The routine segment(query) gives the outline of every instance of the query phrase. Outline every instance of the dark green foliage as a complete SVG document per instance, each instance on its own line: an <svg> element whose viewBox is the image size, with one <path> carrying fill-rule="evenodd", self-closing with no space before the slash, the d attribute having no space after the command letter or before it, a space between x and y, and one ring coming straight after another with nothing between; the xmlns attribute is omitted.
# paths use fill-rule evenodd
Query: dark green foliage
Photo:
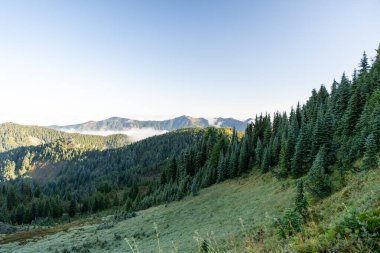
<svg viewBox="0 0 380 253"><path fill-rule="evenodd" d="M290 168L289 149L288 144L285 139L284 137L283 140L281 144L281 149L279 157L279 165L278 163L279 169L279 176L281 177L285 177L288 175Z"/></svg>
<svg viewBox="0 0 380 253"><path fill-rule="evenodd" d="M270 160L269 162L270 156L270 150L267 146L266 148L265 146L262 159L261 167L261 171L264 173L268 172L270 168Z"/></svg>
<svg viewBox="0 0 380 253"><path fill-rule="evenodd" d="M293 177L297 178L303 175L307 172L310 165L310 139L308 133L308 128L306 124L304 123L301 128L300 131L298 138L297 145L296 143L294 154L292 159L291 166L292 171L291 172Z"/></svg>
<svg viewBox="0 0 380 253"><path fill-rule="evenodd" d="M295 200L295 211L299 213L305 221L306 221L309 215L308 210L308 203L304 193L304 185L303 180L299 180L297 184L297 190Z"/></svg>
<svg viewBox="0 0 380 253"><path fill-rule="evenodd" d="M376 145L376 151L379 151L380 147L380 88L379 91L379 96L377 104L371 116L370 124L370 128L374 137Z"/></svg>
<svg viewBox="0 0 380 253"><path fill-rule="evenodd" d="M70 217L74 217L76 213L77 205L76 201L74 200L76 199L72 199L70 202L69 210L68 213Z"/></svg>
<svg viewBox="0 0 380 253"><path fill-rule="evenodd" d="M287 238L301 231L302 229L303 219L301 215L296 211L289 208L285 210L284 215L278 222L278 234L283 238Z"/></svg>
<svg viewBox="0 0 380 253"><path fill-rule="evenodd" d="M177 166L176 159L173 157L170 161L170 162L167 172L167 180L170 181L174 181L176 179L177 175ZM201 160L201 158L198 159ZM199 163L201 163L200 161Z"/></svg>
<svg viewBox="0 0 380 253"><path fill-rule="evenodd" d="M197 196L198 195L199 187L199 180L195 180L197 179L195 178L192 183L191 188L191 192L193 196Z"/></svg>
<svg viewBox="0 0 380 253"><path fill-rule="evenodd" d="M206 131L198 129L193 130L182 130L142 141L121 149L101 151L83 151L72 146L64 140L59 140L55 142L35 147L23 147L4 153L0 153L0 157L6 158L14 163L15 173L21 170L26 157L33 157L30 162L35 168L31 173L39 173L39 165L44 165L44 170L50 171L50 175L34 179L20 179L8 182L9 188L4 185L4 190L10 193L0 197L0 201L7 198L6 205L0 205L1 212L7 210L2 218L6 222L16 222L16 201L23 203L25 209L32 214L33 202L37 205L37 218L42 217L60 218L65 211L72 215L73 208L69 209L71 200L75 199L77 203L75 209L83 213L96 212L118 205L117 192L122 191L128 191L127 197L133 204L133 208L140 208L141 201L156 190L159 184L154 180L168 164L172 174L166 173L164 184L171 183L177 180L177 168L185 168L185 174L194 175L193 152L187 149L190 144L198 142ZM185 194L190 191L191 183L184 187ZM188 150L182 155L185 159L175 158L184 150ZM144 200L149 206L158 202ZM177 159L182 163L177 167ZM167 199L171 199L173 195L169 194Z"/></svg>
<svg viewBox="0 0 380 253"><path fill-rule="evenodd" d="M207 241L208 240L203 240L200 246L200 252L204 253L208 253L209 251L209 245Z"/></svg>
<svg viewBox="0 0 380 253"><path fill-rule="evenodd" d="M380 208L372 208L364 212L350 211L342 220L338 221L336 225L328 229L323 236L324 241L329 242L323 247L335 252L380 252ZM344 237L344 240L340 239Z"/></svg>
<svg viewBox="0 0 380 253"><path fill-rule="evenodd" d="M219 161L217 169L217 173L218 173L217 177L217 181L220 182L224 181L228 176L227 169L226 159L223 154L222 151L219 157Z"/></svg>
<svg viewBox="0 0 380 253"><path fill-rule="evenodd" d="M304 187L303 180L299 179L297 185L295 201L295 205L293 209L287 208L284 213L283 217L278 220L278 234L283 238L287 238L297 233L302 231L302 226L307 220L309 216L308 203L304 193Z"/></svg>
<svg viewBox="0 0 380 253"><path fill-rule="evenodd" d="M315 198L318 199L323 198L327 196L331 193L331 182L328 175L327 175L325 171L326 165L326 152L323 146L319 151L307 176L307 182L306 184L308 192Z"/></svg>
<svg viewBox="0 0 380 253"><path fill-rule="evenodd" d="M86 199L84 200L83 201L82 206L80 211L85 214L89 212L90 210L89 201L90 200Z"/></svg>
<svg viewBox="0 0 380 253"><path fill-rule="evenodd" d="M376 142L373 134L372 133L366 138L365 147L365 152L363 162L363 169L366 170L374 169L378 167L378 160L376 151L377 149Z"/></svg>
<svg viewBox="0 0 380 253"><path fill-rule="evenodd" d="M244 138L241 144L238 167L238 174L241 174L245 172L249 169L249 165L250 157L248 145L248 139L246 138Z"/></svg>
<svg viewBox="0 0 380 253"><path fill-rule="evenodd" d="M23 224L24 223L25 209L24 205L22 204L18 206L16 210L15 217L15 223L19 224Z"/></svg>
<svg viewBox="0 0 380 253"><path fill-rule="evenodd" d="M125 211L129 212L131 210L132 206L132 201L128 198L125 202L124 209L125 207Z"/></svg>
<svg viewBox="0 0 380 253"><path fill-rule="evenodd" d="M324 146L326 153L326 164L331 164L334 160L332 154L332 149L333 133L331 130L333 127L331 111L324 112L322 106L321 106L318 111L317 117L316 121L314 125L312 139L312 147L311 154L313 158L316 156L320 148Z"/></svg>
<svg viewBox="0 0 380 253"><path fill-rule="evenodd" d="M12 210L16 205L16 194L14 188L10 188L12 189L8 189L7 200L7 206L8 210Z"/></svg>
<svg viewBox="0 0 380 253"><path fill-rule="evenodd" d="M341 80L341 81L337 89L336 105L334 107L334 112L338 121L340 121L344 114L347 108L349 99L350 99L350 82L347 78L345 74L343 74Z"/></svg>
<svg viewBox="0 0 380 253"><path fill-rule="evenodd" d="M257 142L256 148L255 151L255 157L256 159L255 158L256 165L261 166L262 161L262 157L263 149L261 139L259 138Z"/></svg>

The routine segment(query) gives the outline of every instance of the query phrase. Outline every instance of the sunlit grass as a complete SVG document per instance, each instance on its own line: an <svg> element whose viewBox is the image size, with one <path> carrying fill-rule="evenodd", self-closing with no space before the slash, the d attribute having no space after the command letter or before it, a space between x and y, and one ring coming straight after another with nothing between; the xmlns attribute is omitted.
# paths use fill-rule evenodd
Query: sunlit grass
<svg viewBox="0 0 380 253"><path fill-rule="evenodd" d="M0 252L34 252L38 251L49 252L61 252L65 249L73 251L88 250L92 252L130 252L134 253L151 252L203 252L207 248L208 252L261 252L265 251L280 252L290 252L318 247L320 234L350 208L363 206L369 197L379 194L380 184L379 170L348 175L345 186L329 197L319 202L313 203L310 210L312 219L304 226L304 231L293 238L285 239L278 238L275 220L281 217L285 208L293 206L295 181L289 179L285 180L279 180L269 175L253 175L242 178L221 183L200 191L199 195L195 197L188 197L183 200L151 208L138 212L136 217L123 220L115 220L113 215L104 216L99 224L75 225L65 229L59 229L53 233L49 233L40 238L36 236L18 237L15 233L12 238L0 247Z"/></svg>

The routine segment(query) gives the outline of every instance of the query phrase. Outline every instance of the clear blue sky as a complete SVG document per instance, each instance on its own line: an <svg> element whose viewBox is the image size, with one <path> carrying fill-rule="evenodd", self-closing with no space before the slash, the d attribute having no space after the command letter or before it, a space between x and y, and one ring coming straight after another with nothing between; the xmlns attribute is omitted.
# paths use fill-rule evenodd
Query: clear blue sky
<svg viewBox="0 0 380 253"><path fill-rule="evenodd" d="M344 71L350 74L357 65L364 49L372 58L380 42L380 1L252 1L204 1L141 1L99 1L81 0L71 1L3 0L0 7L0 122L9 121L31 124L64 124L117 116L144 119L149 118L158 119L184 115L211 117L216 116L243 118L253 117L256 113L287 110L298 101L304 102L309 96L312 89L323 83L330 87L334 77L339 78Z"/></svg>

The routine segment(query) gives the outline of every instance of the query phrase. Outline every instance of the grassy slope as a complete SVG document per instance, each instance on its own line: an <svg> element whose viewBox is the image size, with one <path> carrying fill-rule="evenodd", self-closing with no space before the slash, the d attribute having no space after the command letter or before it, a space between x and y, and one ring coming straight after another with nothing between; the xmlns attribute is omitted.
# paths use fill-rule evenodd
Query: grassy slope
<svg viewBox="0 0 380 253"><path fill-rule="evenodd" d="M73 228L29 242L23 245L12 243L1 245L0 252L33 252L40 251L53 252L57 249L62 250L66 248L70 250L88 248L92 252L131 252L127 244L122 238L126 237L136 241L140 252L157 252L157 241L153 223L157 223L160 236L160 243L162 252L172 252L173 246L178 247L178 252L197 252L197 243L194 237L197 230L201 237L208 239L208 234L214 233L211 237L216 239L218 247L223 245L237 252L250 251L255 252L270 248L276 252L281 250L280 241L273 227L275 218L280 216L284 207L292 206L294 194L294 181L279 181L269 175L259 176L254 175L247 178L225 182L201 191L198 197L189 197L182 201L156 207L139 212L137 217L117 222L110 216L103 218L101 224L89 225ZM349 178L346 187L323 201L312 205L312 212L321 217L320 223L310 222L305 229L310 234L309 243L317 239L317 234L323 230L329 224L336 221L338 216L345 212L353 206L359 206L370 196L379 194L380 184L380 170L365 173L361 173ZM249 237L245 237L239 218L243 219L245 227L249 233ZM288 241L291 251L295 250L293 246L295 241ZM255 231L260 228L263 232L260 237ZM3 239L10 241L9 235ZM17 241L17 235L11 235Z"/></svg>
<svg viewBox="0 0 380 253"><path fill-rule="evenodd" d="M252 176L246 179L233 180L202 190L197 197L189 197L182 201L171 203L165 207L164 205L152 208L139 212L137 217L125 220L114 224L113 228L97 230L98 225L92 225L73 229L68 232L48 236L41 240L23 245L10 244L1 245L0 252L33 252L40 250L54 252L57 247L62 250L65 246L69 250L73 246L86 244L94 250L102 252L108 249L115 252L130 252L129 248L124 240L115 240L119 237L135 238L141 252L156 252L156 236L153 223L157 223L161 239L160 241L163 252L169 252L173 248L172 240L178 247L180 252L191 252L196 250L196 242L193 237L196 230L201 235L206 237L207 233L214 232L217 239L225 239L232 238L241 231L240 218L247 224L264 225L270 225L274 217L280 214L284 206L288 206L292 201L292 188L282 189L282 183L269 176L262 177ZM110 242L102 246L104 240ZM267 216L264 220L259 218ZM112 217L109 222L113 221Z"/></svg>
<svg viewBox="0 0 380 253"><path fill-rule="evenodd" d="M364 211L368 208L378 208L380 201L380 169L348 175L345 185L341 190L336 192L329 197L311 206L311 213L314 218L305 225L305 236L299 234L295 239L290 242L293 250L300 252L316 252L324 249L320 246L329 243L320 235L324 233L335 224L339 223L349 212L356 210L360 212Z"/></svg>

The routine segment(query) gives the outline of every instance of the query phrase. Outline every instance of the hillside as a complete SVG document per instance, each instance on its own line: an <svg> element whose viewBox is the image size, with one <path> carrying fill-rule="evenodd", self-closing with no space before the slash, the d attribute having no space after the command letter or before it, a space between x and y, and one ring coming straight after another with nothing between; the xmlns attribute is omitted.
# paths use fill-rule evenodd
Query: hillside
<svg viewBox="0 0 380 253"><path fill-rule="evenodd" d="M143 202L143 196L149 195L162 170L168 163L170 158L178 156L181 152L198 143L210 130L191 128L193 129L183 129L134 143L122 148L102 150L87 150L80 148L71 140L59 140L51 143L33 147L21 147L0 154L1 161L0 168L3 187L0 196L0 221L11 223L29 223L38 217L58 218L68 211L68 202L75 200L81 207L81 213L95 212L115 206L121 206L120 201L133 201L133 208L142 208L153 203ZM225 131L221 129L217 131Z"/></svg>
<svg viewBox="0 0 380 253"><path fill-rule="evenodd" d="M204 246L204 241L208 244L211 252L284 252L316 252L323 251L327 242L335 246L338 242L347 244L355 242L355 238L348 237L337 240L333 237L327 238L324 244L320 244L319 250L315 247L321 237L329 234L331 229L342 223L342 217L349 217L353 210L361 211L371 209L370 199L380 201L380 170L365 172L350 176L345 187L335 193L321 202L313 204L310 208L313 218L305 227L305 233L296 234L298 239L289 238L284 240L278 234L278 227L275 221L281 218L284 208L293 206L295 191L295 180L278 180L268 175L261 176L255 175L237 180L230 180L200 191L199 195L166 205L162 205L138 212L136 217L126 218L118 212L114 211L101 214L102 218L96 216L74 222L64 226L34 230L6 236L0 239L0 252L33 252L37 250L47 252L64 252L65 248L69 252L138 252L136 248L131 250L124 238L128 239L132 246L137 245L139 252L157 252L157 240L154 224L157 224L161 252L198 252L199 244ZM309 238L304 242L300 241L301 238Z"/></svg>
<svg viewBox="0 0 380 253"><path fill-rule="evenodd" d="M68 161L73 159L78 160L83 159L83 156L87 153L95 150L84 147L80 144L76 143L75 139L69 138L71 139L58 139L46 144L35 146L29 146L16 148L5 152L0 152L0 182L3 182L23 178L29 178L31 173L38 174L41 169L51 166L55 166L60 162ZM53 171L48 170L50 174ZM44 179L47 179L45 174Z"/></svg>
<svg viewBox="0 0 380 253"><path fill-rule="evenodd" d="M60 130L84 132L111 131L124 131L132 129L151 129L163 131L171 131L183 128L198 127L209 127L211 126L236 128L237 131L244 131L246 127L250 120L241 121L231 118L215 118L211 119L199 118L195 118L183 115L172 119L160 121L142 121L130 119L115 117L110 118L105 120L97 121L90 121L86 123L62 126L49 126L52 128Z"/></svg>
<svg viewBox="0 0 380 253"><path fill-rule="evenodd" d="M107 137L91 135L83 135L76 133L68 133L44 127L36 126L28 126L11 123L0 124L0 152L7 151L18 147L27 146L35 146L50 143L59 139L74 139L76 144L81 148L92 149L102 149L122 147L130 143L128 136L120 135L107 136Z"/></svg>
<svg viewBox="0 0 380 253"><path fill-rule="evenodd" d="M218 240L232 238L239 234L241 230L239 218L242 218L249 227L255 223L257 227L272 224L272 218L280 215L282 208L290 205L293 197L293 186L283 189L282 183L271 177L263 177L254 176L236 181L230 181L202 190L197 197L189 197L181 201L155 207L139 212L135 218L115 220L113 215L106 215L98 224L73 228L67 232L49 236L41 240L18 246L14 244L0 245L4 252L10 249L22 252L32 252L37 249L53 253L57 248L60 252L65 248L71 251L75 247L79 250L89 249L93 252L132 252L123 238L135 240L141 252L156 252L156 236L153 223L157 223L160 235L160 241L163 252L169 252L173 249L172 240L180 252L196 252L196 242L193 237L196 231L205 239L208 232L214 232ZM267 213L269 217L265 219L258 219ZM57 247L57 240L62 241L62 245ZM82 229L80 237L74 236ZM273 196L271 200L266 199L268 195ZM6 237L2 240L9 240L11 237ZM108 241L103 247L103 241ZM5 242L0 239L0 243Z"/></svg>
<svg viewBox="0 0 380 253"><path fill-rule="evenodd" d="M144 210L161 210L157 207L163 204L171 206L178 202L179 207L175 213L189 211L183 206L190 198L210 187L221 191L203 201L205 205L218 205L221 210L240 207L243 213L252 208L271 210L277 206L267 207L263 200L256 206L249 206L247 198L244 203L248 207L241 207L241 203L237 203L240 194L244 200L244 193L239 193L224 203L219 201L230 194L217 187L226 181L239 184L250 174L256 176L250 187L269 187L273 181L277 186L270 191L256 189L251 197L272 201L271 197L276 199L275 203L283 203L286 208L261 229L245 235L248 246L244 246L238 236L231 243L234 251L241 252L243 247L248 247L247 251L264 250L275 251L279 245L283 245L277 250L309 252L362 252L362 248L369 252L379 252L380 227L378 182L380 139L380 49L376 59L371 65L365 53L360 61L359 70L355 70L351 80L343 73L340 82L334 81L330 93L324 85L313 91L304 105L298 104L287 113L262 114L255 117L242 133L230 128L203 127L182 129L146 139L118 149L88 151L80 155L65 142L52 152L56 156L41 156L35 168L26 172L25 177L3 183L0 198L0 221L15 224L51 224L58 221L66 222L79 217L91 217L95 214L124 212L123 217L133 217L135 213ZM28 152L16 150L5 159L22 165L29 159ZM213 241L204 241L202 245L202 252L221 252L212 247ZM189 223L183 224L181 231L185 231L200 216L194 212L195 216L189 216ZM296 189L277 199L280 191L286 190L291 186ZM212 220L216 209L205 210L208 220ZM140 238L155 235L151 232L135 235ZM266 219L267 214L254 216L255 220ZM103 248L111 242L99 240ZM35 154L44 153L44 146L37 146L42 149ZM166 212L160 219L165 220L165 216L174 215ZM217 213L217 221L223 218L223 214ZM106 229L110 226L105 224L97 229ZM113 235L121 240L121 236Z"/></svg>

